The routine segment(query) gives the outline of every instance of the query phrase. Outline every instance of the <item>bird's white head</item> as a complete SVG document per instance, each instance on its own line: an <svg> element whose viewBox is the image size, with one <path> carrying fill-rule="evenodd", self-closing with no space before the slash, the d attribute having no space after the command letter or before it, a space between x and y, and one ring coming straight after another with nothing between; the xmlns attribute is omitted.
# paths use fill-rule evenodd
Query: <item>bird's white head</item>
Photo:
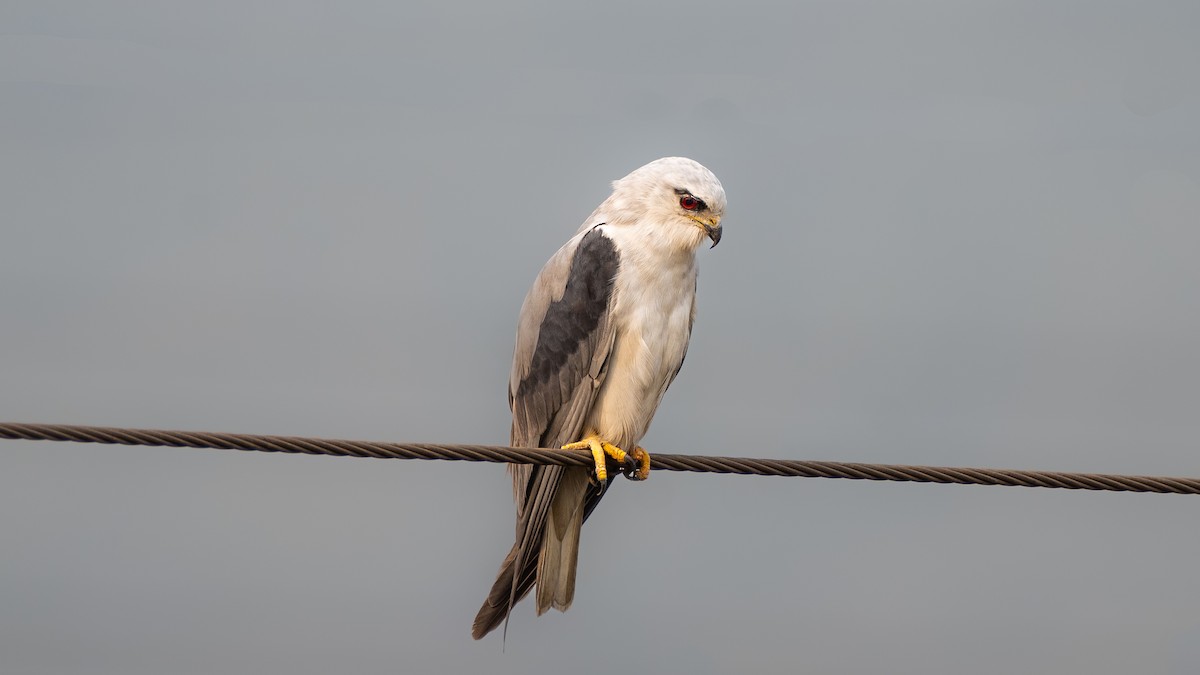
<svg viewBox="0 0 1200 675"><path fill-rule="evenodd" d="M613 226L638 228L657 241L673 248L694 251L707 236L715 247L720 240L722 232L721 220L725 213L726 197L722 185L711 171L694 160L680 157L667 157L650 162L613 183L613 193L601 208L604 218Z"/></svg>

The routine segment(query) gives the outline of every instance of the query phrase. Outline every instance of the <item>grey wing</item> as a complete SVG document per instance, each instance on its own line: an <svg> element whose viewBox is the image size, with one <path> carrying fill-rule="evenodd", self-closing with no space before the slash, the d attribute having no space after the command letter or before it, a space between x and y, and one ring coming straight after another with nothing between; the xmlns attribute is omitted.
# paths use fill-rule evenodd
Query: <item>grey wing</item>
<svg viewBox="0 0 1200 675"><path fill-rule="evenodd" d="M614 243L596 228L577 233L544 267L522 306L508 398L513 412L511 444L518 447L559 447L578 438L604 378L615 335L611 319L615 295L614 282L620 259ZM512 606L531 590L535 582L548 515L564 477L564 466L511 465L517 507L516 540L474 622L472 633L476 640L499 625L507 616ZM603 491L584 482L585 515L590 512ZM564 568L573 578L574 562ZM576 488L579 476L569 476Z"/></svg>
<svg viewBox="0 0 1200 675"><path fill-rule="evenodd" d="M609 319L615 298L614 281L620 261L614 243L598 229L591 229L573 238L546 264L526 299L521 314L509 390L510 405L513 412L511 442L514 447L557 447L578 440L604 377L616 330ZM513 465L514 493L517 506L517 540L531 543L540 531L564 468L559 466Z"/></svg>

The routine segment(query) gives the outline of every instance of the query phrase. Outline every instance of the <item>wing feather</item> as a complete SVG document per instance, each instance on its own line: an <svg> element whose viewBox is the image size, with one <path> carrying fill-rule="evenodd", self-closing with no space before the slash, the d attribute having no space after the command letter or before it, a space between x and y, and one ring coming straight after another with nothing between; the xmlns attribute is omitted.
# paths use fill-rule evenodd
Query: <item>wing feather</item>
<svg viewBox="0 0 1200 675"><path fill-rule="evenodd" d="M513 415L510 443L516 447L556 447L578 440L603 379L616 332L610 320L615 296L614 281L620 261L615 245L600 229L591 228L578 233L548 261L525 299L518 324L517 341L509 387L509 400ZM517 601L526 595L537 580L537 571L548 517L567 469L560 466L510 465L517 509L516 542L474 624L473 634L477 639L500 624ZM574 532L560 531L556 538L569 545L566 552L551 561L556 572L553 587L573 593L575 553L578 527L584 517L573 512L555 514L555 529L574 527ZM572 474L566 488L579 492L584 514L589 514L602 492Z"/></svg>

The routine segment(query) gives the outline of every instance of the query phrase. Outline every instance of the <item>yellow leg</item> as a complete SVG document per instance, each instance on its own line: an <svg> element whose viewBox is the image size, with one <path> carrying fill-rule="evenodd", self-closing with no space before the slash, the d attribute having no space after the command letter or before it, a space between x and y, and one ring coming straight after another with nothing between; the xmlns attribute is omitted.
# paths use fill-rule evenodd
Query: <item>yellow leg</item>
<svg viewBox="0 0 1200 675"><path fill-rule="evenodd" d="M639 466L630 478L634 480L643 481L647 479L650 473L650 454L639 445L630 453Z"/></svg>
<svg viewBox="0 0 1200 675"><path fill-rule="evenodd" d="M572 443L562 446L563 450L587 449L591 450L595 464L596 479L603 485L607 480L606 455L612 457L619 463L625 463L627 453L597 436L591 435L578 442Z"/></svg>

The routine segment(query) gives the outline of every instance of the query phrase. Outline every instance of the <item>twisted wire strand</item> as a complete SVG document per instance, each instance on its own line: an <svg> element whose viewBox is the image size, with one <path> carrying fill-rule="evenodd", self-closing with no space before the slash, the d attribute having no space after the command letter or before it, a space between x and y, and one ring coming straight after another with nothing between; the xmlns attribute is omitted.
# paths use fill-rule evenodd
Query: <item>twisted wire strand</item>
<svg viewBox="0 0 1200 675"><path fill-rule="evenodd" d="M282 436L44 424L0 423L0 439L57 441L152 446L204 448L389 459L411 459L581 466L592 467L593 459L587 450L568 451L549 449L512 448L507 446L376 442ZM766 476L834 478L863 480L1034 487L1068 489L1185 494L1200 494L1200 479L1190 478L1057 472L768 459L655 453L651 456L653 470Z"/></svg>

